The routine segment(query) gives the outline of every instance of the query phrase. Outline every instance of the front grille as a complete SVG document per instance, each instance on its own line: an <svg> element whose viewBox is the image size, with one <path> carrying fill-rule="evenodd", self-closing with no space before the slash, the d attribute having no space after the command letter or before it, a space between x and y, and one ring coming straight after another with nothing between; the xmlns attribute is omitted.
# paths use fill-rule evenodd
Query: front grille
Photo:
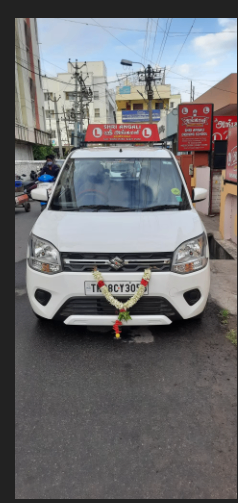
<svg viewBox="0 0 238 503"><path fill-rule="evenodd" d="M63 271L72 272L92 272L93 267L97 267L100 272L142 272L147 267L152 267L152 271L159 271L163 272L171 270L171 266L173 253L169 252L161 253L119 253L121 254L111 253L61 253L62 266Z"/></svg>
<svg viewBox="0 0 238 503"><path fill-rule="evenodd" d="M75 297L68 299L55 316L55 319L63 321L71 315L108 315L117 316L120 312L114 307L103 297L95 297L85 296L83 297ZM181 317L171 304L163 297L154 297L151 296L147 297L142 297L139 302L130 309L130 314L135 315L164 315L173 321L177 319L181 319ZM120 301L125 302L129 299L127 297L120 296Z"/></svg>

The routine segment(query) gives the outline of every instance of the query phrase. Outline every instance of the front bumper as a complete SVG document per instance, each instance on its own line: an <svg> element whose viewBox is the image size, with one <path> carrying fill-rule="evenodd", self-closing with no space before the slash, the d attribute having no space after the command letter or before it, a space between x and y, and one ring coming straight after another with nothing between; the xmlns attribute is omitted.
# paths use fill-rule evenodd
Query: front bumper
<svg viewBox="0 0 238 503"><path fill-rule="evenodd" d="M167 300L174 308L181 318L186 319L193 317L199 314L203 311L207 301L210 285L210 269L209 260L207 266L202 270L186 275L181 275L170 272L152 272L149 288L149 297L161 297ZM91 273L73 273L64 272L53 275L49 275L38 272L30 268L27 263L27 291L30 303L33 310L38 315L48 319L53 319L65 303L70 299L74 297L85 297L84 286L84 282L93 280ZM113 325L115 322L115 315L103 316L103 314L86 316L87 315L79 316L75 312L73 317L69 317L63 321L67 324L92 325ZM133 316L130 322L123 322L127 325L169 324L172 320L167 316L163 316L163 312L156 315L153 312L153 316L149 314L145 316ZM113 272L104 274L105 281L133 281L140 282L143 273L116 273ZM193 289L199 289L201 294L200 298L195 305L189 306L183 296L185 292ZM45 290L51 294L51 298L46 306L41 305L35 298L35 291L38 289Z"/></svg>

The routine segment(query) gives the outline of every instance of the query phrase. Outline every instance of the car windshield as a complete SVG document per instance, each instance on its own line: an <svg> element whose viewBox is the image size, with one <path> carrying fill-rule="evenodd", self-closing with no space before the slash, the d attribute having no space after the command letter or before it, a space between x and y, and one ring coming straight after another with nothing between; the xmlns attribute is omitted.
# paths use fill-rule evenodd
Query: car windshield
<svg viewBox="0 0 238 503"><path fill-rule="evenodd" d="M50 209L62 211L143 211L184 210L191 209L182 179L172 158L164 159L152 158L106 159L77 159L69 159L60 176L51 202Z"/></svg>

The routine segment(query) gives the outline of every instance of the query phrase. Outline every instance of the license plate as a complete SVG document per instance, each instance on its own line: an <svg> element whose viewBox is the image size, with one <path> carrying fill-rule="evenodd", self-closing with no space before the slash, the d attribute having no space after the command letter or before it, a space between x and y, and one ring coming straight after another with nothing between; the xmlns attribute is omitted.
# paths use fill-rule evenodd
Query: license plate
<svg viewBox="0 0 238 503"><path fill-rule="evenodd" d="M111 282L105 282L105 284L108 288L109 292L116 296L124 295L125 296L133 296L134 294L137 290L140 284L140 282L129 281L129 282L118 281L115 281ZM91 295L89 296L98 295L102 295L102 294L96 282L90 281L91 282L86 282L84 283L85 289L85 295ZM145 289L145 294L149 294L148 285Z"/></svg>

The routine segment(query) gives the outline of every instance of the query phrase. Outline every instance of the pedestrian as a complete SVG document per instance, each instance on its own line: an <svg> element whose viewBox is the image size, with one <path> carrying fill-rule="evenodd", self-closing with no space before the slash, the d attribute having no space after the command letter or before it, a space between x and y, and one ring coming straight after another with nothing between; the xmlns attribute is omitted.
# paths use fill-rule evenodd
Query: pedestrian
<svg viewBox="0 0 238 503"><path fill-rule="evenodd" d="M54 163L54 159L55 159L54 155L50 154L46 156L46 163L41 170L39 176L37 177L44 175L42 174L47 174L52 176L56 179L58 175L60 169L58 165Z"/></svg>

